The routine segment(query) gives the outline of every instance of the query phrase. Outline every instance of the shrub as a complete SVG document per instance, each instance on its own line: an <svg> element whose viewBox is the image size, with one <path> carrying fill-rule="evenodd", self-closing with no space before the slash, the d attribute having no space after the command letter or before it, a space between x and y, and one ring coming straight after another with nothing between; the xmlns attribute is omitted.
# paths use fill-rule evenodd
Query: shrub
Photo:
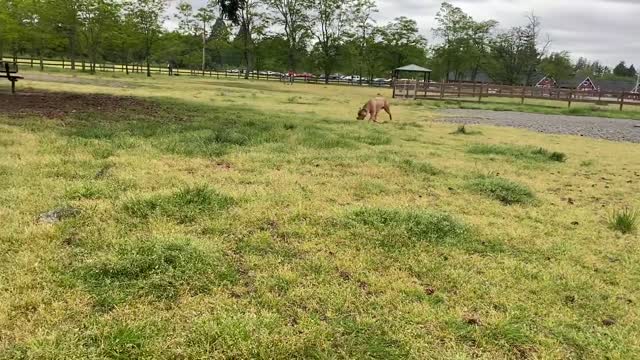
<svg viewBox="0 0 640 360"><path fill-rule="evenodd" d="M609 224L611 229L621 232L623 234L629 234L634 233L637 229L637 223L640 217L640 213L636 210L632 208L626 207L622 209L614 210L609 220Z"/></svg>
<svg viewBox="0 0 640 360"><path fill-rule="evenodd" d="M498 200L506 205L519 204L525 204L530 203L536 199L532 191L527 187L518 183L495 176L480 176L470 181L468 185L473 191L483 194L491 198Z"/></svg>

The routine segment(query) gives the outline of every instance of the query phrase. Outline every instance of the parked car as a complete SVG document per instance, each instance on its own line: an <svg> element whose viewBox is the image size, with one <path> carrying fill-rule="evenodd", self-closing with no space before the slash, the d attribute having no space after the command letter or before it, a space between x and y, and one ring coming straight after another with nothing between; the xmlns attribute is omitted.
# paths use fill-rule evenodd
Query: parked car
<svg viewBox="0 0 640 360"><path fill-rule="evenodd" d="M295 77L297 78L299 77L307 79L316 78L316 75L314 75L310 73L305 72L303 73L295 73Z"/></svg>

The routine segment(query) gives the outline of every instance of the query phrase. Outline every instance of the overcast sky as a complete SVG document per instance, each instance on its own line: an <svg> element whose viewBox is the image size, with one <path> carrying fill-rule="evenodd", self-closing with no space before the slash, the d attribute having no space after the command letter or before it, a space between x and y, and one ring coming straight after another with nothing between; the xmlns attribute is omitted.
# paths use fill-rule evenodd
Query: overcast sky
<svg viewBox="0 0 640 360"><path fill-rule="evenodd" d="M512 26L524 24L526 14L532 11L541 18L544 33L551 37L553 51L568 50L574 59L583 56L593 60L601 60L604 64L614 67L621 59L640 68L640 0L452 0L451 3L461 8L476 20L494 19L500 22L500 28L508 28ZM441 0L377 0L380 11L375 18L380 25L400 16L407 16L417 21L423 34L432 42L432 29L434 25L434 17L440 6ZM191 0L195 9L207 0Z"/></svg>

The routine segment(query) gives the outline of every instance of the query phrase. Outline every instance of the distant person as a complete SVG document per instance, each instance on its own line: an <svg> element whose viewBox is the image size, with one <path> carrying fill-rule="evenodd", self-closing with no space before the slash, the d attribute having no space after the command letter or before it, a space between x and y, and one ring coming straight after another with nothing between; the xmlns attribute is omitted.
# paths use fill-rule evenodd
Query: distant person
<svg viewBox="0 0 640 360"><path fill-rule="evenodd" d="M288 81L289 85L293 85L295 77L295 72L291 70L288 73Z"/></svg>
<svg viewBox="0 0 640 360"><path fill-rule="evenodd" d="M168 72L169 76L172 76L173 74L173 67L171 63L168 63L167 68L168 68Z"/></svg>

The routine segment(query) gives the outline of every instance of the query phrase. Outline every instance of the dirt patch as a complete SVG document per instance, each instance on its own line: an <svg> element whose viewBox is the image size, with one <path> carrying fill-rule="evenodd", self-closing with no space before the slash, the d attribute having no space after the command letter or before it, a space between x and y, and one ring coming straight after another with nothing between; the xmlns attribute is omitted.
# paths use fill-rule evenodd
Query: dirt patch
<svg viewBox="0 0 640 360"><path fill-rule="evenodd" d="M14 95L0 93L0 114L6 114L12 117L37 116L48 118L62 118L77 113L91 113L95 112L114 113L126 111L134 111L139 114L152 115L160 112L158 105L133 97L122 97L98 94L61 93L57 92L22 92Z"/></svg>

